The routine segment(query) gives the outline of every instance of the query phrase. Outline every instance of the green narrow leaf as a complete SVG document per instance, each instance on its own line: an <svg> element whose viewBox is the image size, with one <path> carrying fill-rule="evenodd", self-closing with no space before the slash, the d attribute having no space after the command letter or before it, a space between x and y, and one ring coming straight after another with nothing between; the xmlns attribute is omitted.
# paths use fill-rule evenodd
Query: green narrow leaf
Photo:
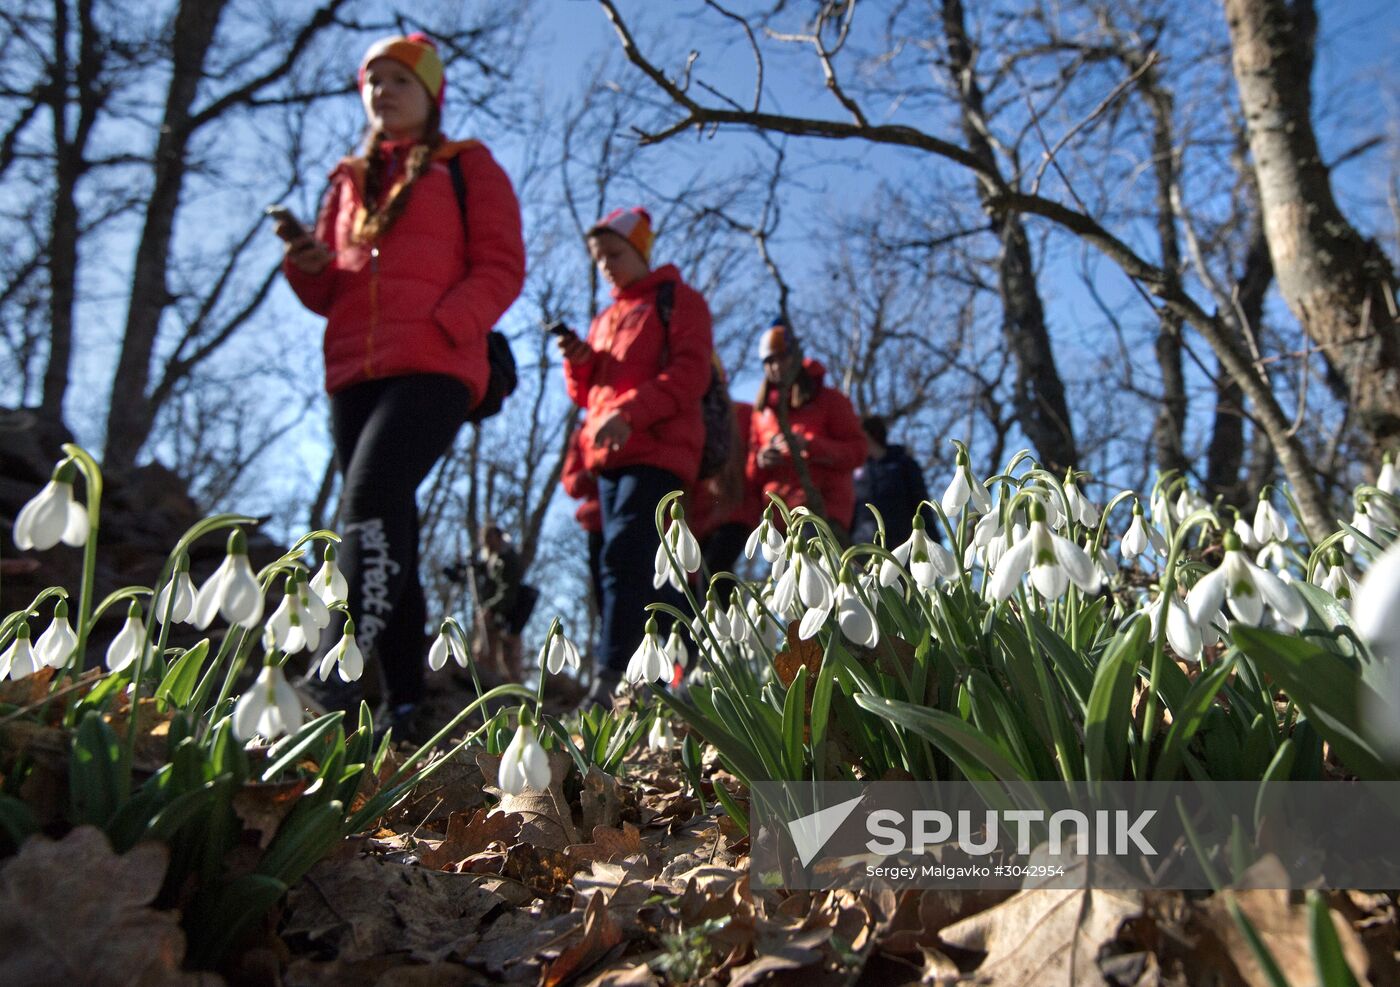
<svg viewBox="0 0 1400 987"><path fill-rule="evenodd" d="M181 709L189 702L198 683L199 674L208 655L210 647L210 639L204 638L187 651L172 665L155 691L154 697L158 701Z"/></svg>
<svg viewBox="0 0 1400 987"><path fill-rule="evenodd" d="M1184 751L1203 723L1216 695L1225 684L1235 665L1234 659L1226 659L1199 676L1179 705L1172 710L1173 719L1154 769L1154 779L1164 781L1174 780L1180 768Z"/></svg>
<svg viewBox="0 0 1400 987"><path fill-rule="evenodd" d="M1086 707L1084 730L1087 778L1092 782L1120 780L1124 777L1132 731L1131 700L1136 674L1147 639L1148 621L1136 620L1131 627L1120 631L1110 644L1097 670Z"/></svg>
<svg viewBox="0 0 1400 987"><path fill-rule="evenodd" d="M748 820L733 799L717 779L713 784L716 797L730 817L740 829L743 834L747 836L749 832Z"/></svg>
<svg viewBox="0 0 1400 987"><path fill-rule="evenodd" d="M125 789L121 745L114 731L97 711L90 711L83 717L73 741L70 759L70 796L73 824L78 825L87 823L103 829L117 812Z"/></svg>
<svg viewBox="0 0 1400 987"><path fill-rule="evenodd" d="M803 778L804 760L803 729L805 725L805 712L807 669L806 665L800 666L787 692L783 709L782 732L789 779L796 780Z"/></svg>
<svg viewBox="0 0 1400 987"><path fill-rule="evenodd" d="M1233 894L1226 892L1225 899L1227 909L1232 919L1241 932L1260 966L1271 987L1291 987L1270 951L1240 908Z"/></svg>
<svg viewBox="0 0 1400 987"><path fill-rule="evenodd" d="M331 731L339 726L344 717L344 711L337 710L316 719L305 725L287 741L285 747L280 747L278 755L264 770L260 777L263 782L269 782L283 770L293 765L305 756L310 749Z"/></svg>
<svg viewBox="0 0 1400 987"><path fill-rule="evenodd" d="M1030 780L995 741L966 722L945 712L860 693L853 698L859 706L920 735L944 751L969 780Z"/></svg>
<svg viewBox="0 0 1400 987"><path fill-rule="evenodd" d="M1319 984L1329 987L1358 987L1358 983L1345 958L1331 916L1325 896L1316 890L1310 890L1308 894L1309 927L1312 956Z"/></svg>

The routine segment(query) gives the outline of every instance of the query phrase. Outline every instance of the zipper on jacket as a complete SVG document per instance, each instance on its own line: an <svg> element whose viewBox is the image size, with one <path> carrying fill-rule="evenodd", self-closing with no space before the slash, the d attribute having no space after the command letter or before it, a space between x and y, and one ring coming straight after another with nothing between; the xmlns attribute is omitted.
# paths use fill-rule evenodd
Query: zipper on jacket
<svg viewBox="0 0 1400 987"><path fill-rule="evenodd" d="M369 327L366 335L365 374L367 378L373 378L373 341L378 319L378 266L379 248L376 242L370 249L370 269L369 298L370 312Z"/></svg>

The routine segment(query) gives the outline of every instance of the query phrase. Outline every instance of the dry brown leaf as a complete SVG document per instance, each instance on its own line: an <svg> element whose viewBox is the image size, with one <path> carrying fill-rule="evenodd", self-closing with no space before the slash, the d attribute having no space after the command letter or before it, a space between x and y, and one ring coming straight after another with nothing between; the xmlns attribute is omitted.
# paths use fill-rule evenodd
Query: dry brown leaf
<svg viewBox="0 0 1400 987"><path fill-rule="evenodd" d="M57 842L42 836L31 837L0 872L0 984L124 985L147 987L222 983L217 977L181 971L185 942L177 914L148 907L162 887L169 853L163 844L143 843L121 856L114 854L105 835L94 827L82 825Z"/></svg>
<svg viewBox="0 0 1400 987"><path fill-rule="evenodd" d="M566 852L525 842L512 845L508 850L502 874L528 887L541 897L547 897L564 890L568 885L574 872L573 862Z"/></svg>
<svg viewBox="0 0 1400 987"><path fill-rule="evenodd" d="M520 834L521 841L552 850L563 850L566 846L581 842L574 824L571 809L563 791L563 782L573 768L572 757L561 751L549 751L547 755L551 771L549 789L544 793L529 788L515 796L500 791L495 785L501 756L484 753L477 754L477 765L487 783L486 790L500 799L492 813L519 813L524 819Z"/></svg>
<svg viewBox="0 0 1400 987"><path fill-rule="evenodd" d="M619 793L619 784L616 778L605 773L595 765L590 765L580 793L581 817L581 827L585 833L592 833L597 826L615 827L622 818L622 799Z"/></svg>
<svg viewBox="0 0 1400 987"><path fill-rule="evenodd" d="M304 938L310 945L349 962L398 952L432 963L469 954L479 934L479 927L504 903L500 897L481 887L478 879L468 875L446 874L365 857L342 861L321 861L290 891L282 934L289 940Z"/></svg>
<svg viewBox="0 0 1400 987"><path fill-rule="evenodd" d="M638 855L645 856L646 850L640 838L640 831L630 823L624 823L621 830L598 825L592 832L594 842L586 844L576 844L568 847L567 852L580 868L593 861L605 863L616 858Z"/></svg>
<svg viewBox="0 0 1400 987"><path fill-rule="evenodd" d="M258 846L264 850L268 847L285 817L295 805L308 785L308 779L304 778L295 781L266 784L244 784L233 796L232 807L245 827L259 833Z"/></svg>
<svg viewBox="0 0 1400 987"><path fill-rule="evenodd" d="M541 987L556 987L592 967L623 941L622 931L610 916L607 896L599 890L591 896L585 910L581 939L562 952L545 970L540 982Z"/></svg>
<svg viewBox="0 0 1400 987"><path fill-rule="evenodd" d="M785 649L774 656L775 671L785 688L793 683L799 668L805 666L809 672L807 676L809 704L812 693L812 686L821 667L823 654L823 649L815 637L809 640L802 640L798 633L800 626L799 621L791 621L787 627Z"/></svg>
<svg viewBox="0 0 1400 987"><path fill-rule="evenodd" d="M1214 895L1207 903L1208 924L1219 938L1243 979L1251 986L1267 987L1269 982L1242 933L1231 917L1224 896L1231 894L1276 961L1291 987L1309 987L1317 983L1306 904L1291 902L1289 892L1282 890L1247 890ZM1333 911L1331 917L1348 966L1359 976L1367 970L1368 960L1365 947L1349 922Z"/></svg>
<svg viewBox="0 0 1400 987"><path fill-rule="evenodd" d="M517 813L491 814L480 808L475 813L457 812L449 816L446 838L436 849L427 850L420 855L421 866L434 870L445 870L478 853L488 850L493 843L500 842L508 845L518 838L523 820Z"/></svg>
<svg viewBox="0 0 1400 987"><path fill-rule="evenodd" d="M1022 890L1004 902L941 930L941 943L963 950L988 954L976 970L978 975L992 978L999 987L1039 987L1046 984L1098 985L1106 982L1096 962L1100 947L1115 938L1121 925L1142 911L1142 897L1139 892L1072 889Z"/></svg>

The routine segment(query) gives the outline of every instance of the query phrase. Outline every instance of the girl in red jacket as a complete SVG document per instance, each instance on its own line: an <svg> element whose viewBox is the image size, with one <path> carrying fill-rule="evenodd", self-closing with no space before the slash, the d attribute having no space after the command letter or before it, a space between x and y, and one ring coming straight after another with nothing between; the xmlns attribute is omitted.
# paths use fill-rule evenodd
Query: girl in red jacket
<svg viewBox="0 0 1400 987"><path fill-rule="evenodd" d="M642 638L646 619L644 603L667 595L651 587L658 541L653 512L665 493L695 484L704 438L701 399L709 383L712 344L710 312L701 294L683 283L674 265L649 268L653 236L650 216L643 208L619 209L600 220L587 234L588 249L602 276L611 285L614 302L594 319L586 342L571 334L559 337L568 394L585 412L582 447L585 468L597 474L603 536L601 559L602 604L600 646L593 698L605 705ZM669 294L669 319L664 321L657 309Z"/></svg>
<svg viewBox="0 0 1400 987"><path fill-rule="evenodd" d="M344 480L338 518L344 540L339 560L349 585L349 606L362 652L378 656L390 700L391 720L404 722L423 695L426 607L418 575L417 486L452 443L461 424L483 394L488 375L485 336L521 291L525 265L518 203L508 177L479 141L448 142L440 130L445 81L442 62L427 36L386 37L370 47L359 65L360 91L369 126L364 152L337 164L313 235L279 229L289 239L283 270L302 304L327 319L324 348L333 437ZM359 700L353 687L314 697L344 708ZM458 162L464 203L450 162Z"/></svg>

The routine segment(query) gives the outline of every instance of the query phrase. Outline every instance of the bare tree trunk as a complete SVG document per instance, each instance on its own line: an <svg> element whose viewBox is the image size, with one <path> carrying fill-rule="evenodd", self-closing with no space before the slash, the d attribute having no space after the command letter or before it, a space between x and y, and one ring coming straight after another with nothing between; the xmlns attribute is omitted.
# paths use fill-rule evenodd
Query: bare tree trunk
<svg viewBox="0 0 1400 987"><path fill-rule="evenodd" d="M1161 85L1155 70L1149 67L1141 73L1139 85L1146 97L1153 121L1152 144L1156 189L1154 199L1161 265L1170 290L1179 291L1181 287L1182 258L1176 225L1173 191L1177 182L1177 151L1174 140L1173 97ZM1187 398L1182 359L1182 316L1167 306L1159 308L1159 326L1155 349L1161 375L1163 394L1152 432L1158 470L1184 472L1189 467L1184 448L1184 434L1187 412ZM1141 56L1136 54L1134 61L1141 63Z"/></svg>
<svg viewBox="0 0 1400 987"><path fill-rule="evenodd" d="M1310 338L1321 347L1346 384L1349 403L1361 428L1378 446L1393 447L1400 439L1400 337L1397 333L1396 278L1387 256L1374 241L1362 237L1341 212L1331 191L1329 170L1321 158L1312 124L1310 79L1317 17L1311 0L1225 0L1225 12L1231 40L1233 68L1246 121L1272 263L1282 295Z"/></svg>
<svg viewBox="0 0 1400 987"><path fill-rule="evenodd" d="M72 359L79 230L79 212L76 199L76 187L83 174L86 145L103 98L95 82L103 60L97 48L92 0L82 0L77 4L79 49L76 67L69 63L70 30L68 0L54 0L53 53L48 100L51 112L55 166L55 180L47 255L49 278L49 354L45 368L39 414L47 420L61 423ZM78 115L73 133L69 133L69 109L70 89L76 92ZM76 71L75 79L69 79L70 67Z"/></svg>
<svg viewBox="0 0 1400 987"><path fill-rule="evenodd" d="M1057 471L1076 465L1077 451L1063 384L1056 366L1035 277L1033 258L1020 214L1012 210L997 213L993 225L1000 242L999 285L1003 306L1003 332L1017 365L1013 392L1018 424L1038 453L1042 465ZM984 174L998 176L995 184L980 175L977 181L978 194L984 205L1005 186L994 150L988 138L982 92L976 78L973 50L967 34L962 0L943 0L942 11L951 73L959 95L963 133Z"/></svg>
<svg viewBox="0 0 1400 987"><path fill-rule="evenodd" d="M175 21L172 41L173 67L160 134L155 153L155 179L136 256L127 322L112 389L104 460L108 469L130 468L148 436L158 410L147 396L153 352L162 317L171 301L167 280L172 229L188 164L187 153L193 102L204 73L205 59L227 0L182 0Z"/></svg>

